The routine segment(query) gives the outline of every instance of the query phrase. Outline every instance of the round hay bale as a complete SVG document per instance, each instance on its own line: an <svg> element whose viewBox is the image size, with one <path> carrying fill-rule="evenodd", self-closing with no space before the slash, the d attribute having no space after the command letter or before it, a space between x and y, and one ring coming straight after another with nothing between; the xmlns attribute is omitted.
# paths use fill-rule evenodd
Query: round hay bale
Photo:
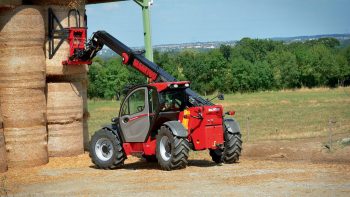
<svg viewBox="0 0 350 197"><path fill-rule="evenodd" d="M46 101L45 96L44 89L31 89L9 88L0 88L0 100L1 110L3 117L4 128L23 128L37 126L41 125L44 126L46 125Z"/></svg>
<svg viewBox="0 0 350 197"><path fill-rule="evenodd" d="M75 156L84 153L83 140L83 125L81 121L76 121L66 124L48 124L48 149L50 157L56 157Z"/></svg>
<svg viewBox="0 0 350 197"><path fill-rule="evenodd" d="M84 6L85 6L86 0L28 0L30 1L34 4L39 5L55 5L67 7L72 8L80 8Z"/></svg>
<svg viewBox="0 0 350 197"><path fill-rule="evenodd" d="M47 133L46 126L39 125L39 126L28 127L24 128L7 128L5 127L4 131L5 139L7 154L7 159L9 168L16 167L30 167L45 164L48 162L47 143Z"/></svg>
<svg viewBox="0 0 350 197"><path fill-rule="evenodd" d="M48 77L53 76L65 76L75 78L81 78L81 74L83 75L87 73L88 69L87 65L62 65L62 61L67 60L69 56L69 48L70 50L69 44L67 40L64 41L58 50L52 58L53 59L49 59L49 49L48 32L46 32L46 42L45 46L46 56L46 72ZM44 16L45 26L48 30L48 9L51 8L57 17L63 27L65 28L69 27L68 24L68 13L71 8L67 7L55 6L46 6L44 9L45 14ZM84 6L78 9L80 15L80 26L85 28L84 20L85 10ZM75 17L71 16L69 20L71 27L75 27L77 22ZM54 39L54 43L58 43L61 39ZM59 30L59 26L55 23L55 29Z"/></svg>
<svg viewBox="0 0 350 197"><path fill-rule="evenodd" d="M6 155L5 142L3 130L3 124L1 114L0 115L0 173L7 171L7 164Z"/></svg>
<svg viewBox="0 0 350 197"><path fill-rule="evenodd" d="M82 88L82 84L77 82L72 83L47 83L47 117L48 123L58 123L60 124L73 122L77 120L82 120L83 116L83 105Z"/></svg>
<svg viewBox="0 0 350 197"><path fill-rule="evenodd" d="M0 88L36 88L45 87L45 56L43 48L44 44L44 38L45 32L44 27L43 12L41 8L37 6L21 6L14 9L10 9L0 13Z"/></svg>

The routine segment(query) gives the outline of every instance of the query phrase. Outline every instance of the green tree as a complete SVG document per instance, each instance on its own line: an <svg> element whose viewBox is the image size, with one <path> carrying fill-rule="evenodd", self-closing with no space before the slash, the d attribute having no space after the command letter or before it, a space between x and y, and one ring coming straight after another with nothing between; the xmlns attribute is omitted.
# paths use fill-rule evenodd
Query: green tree
<svg viewBox="0 0 350 197"><path fill-rule="evenodd" d="M229 59L231 56L231 47L227 45L220 45L220 48L219 49L223 56L226 60L230 60Z"/></svg>
<svg viewBox="0 0 350 197"><path fill-rule="evenodd" d="M297 63L297 59L295 55L292 53L288 51L277 51L270 53L268 56L268 61L272 68L273 72L273 83L275 84L272 86L278 89L283 88L294 88L299 87L301 86L299 77L300 75L300 71Z"/></svg>

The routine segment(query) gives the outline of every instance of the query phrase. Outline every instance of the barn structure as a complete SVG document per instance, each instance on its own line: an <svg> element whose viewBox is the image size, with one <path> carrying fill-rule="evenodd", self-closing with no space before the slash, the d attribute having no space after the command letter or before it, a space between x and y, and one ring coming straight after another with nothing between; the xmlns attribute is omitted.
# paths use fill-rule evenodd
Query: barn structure
<svg viewBox="0 0 350 197"><path fill-rule="evenodd" d="M31 167L46 164L50 157L72 156L81 154L88 149L89 140L88 123L89 113L87 108L88 66L84 64L75 65L63 64L62 61L67 60L70 54L70 44L67 38L61 38L67 28L72 27L86 28L86 21L85 6L91 4L117 2L122 0L0 0L0 7L0 173L5 171L9 168ZM153 57L151 41L150 10L153 0L133 0L141 8L143 20L146 57L153 62Z"/></svg>

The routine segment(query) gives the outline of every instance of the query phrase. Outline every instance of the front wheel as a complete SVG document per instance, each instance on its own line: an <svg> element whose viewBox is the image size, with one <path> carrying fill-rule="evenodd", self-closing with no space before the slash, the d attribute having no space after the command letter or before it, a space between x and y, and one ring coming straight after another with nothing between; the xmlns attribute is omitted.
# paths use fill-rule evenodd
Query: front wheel
<svg viewBox="0 0 350 197"><path fill-rule="evenodd" d="M242 148L242 142L240 130L239 125L235 120L231 119L226 119L225 122L225 126L224 139L225 139L223 155L223 161L226 163L235 163L239 161L239 158L241 154Z"/></svg>
<svg viewBox="0 0 350 197"><path fill-rule="evenodd" d="M189 147L188 141L184 138L174 136L169 128L165 126L162 126L156 138L157 142L156 155L158 162L162 169L170 171L171 170L184 168L187 166L188 162L188 157L190 148Z"/></svg>
<svg viewBox="0 0 350 197"><path fill-rule="evenodd" d="M92 161L98 168L109 169L113 169L123 164L126 157L124 152L120 141L118 136L113 133L112 131L105 129L101 129L94 134L91 139L90 148L90 156L92 160Z"/></svg>

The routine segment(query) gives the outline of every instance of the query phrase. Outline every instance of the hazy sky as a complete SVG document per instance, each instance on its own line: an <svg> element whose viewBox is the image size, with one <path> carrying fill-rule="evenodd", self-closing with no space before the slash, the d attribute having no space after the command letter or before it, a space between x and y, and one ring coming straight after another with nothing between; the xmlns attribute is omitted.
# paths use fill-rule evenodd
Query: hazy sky
<svg viewBox="0 0 350 197"><path fill-rule="evenodd" d="M201 41L221 41L238 40L244 37L260 38L281 37L305 35L340 33L350 33L350 0L155 0L151 9L152 27L152 39L154 45L160 44L181 43ZM99 30L105 30L130 46L143 46L143 37L142 14L141 9L137 4L132 1L127 1L123 2L110 3L91 5L87 7L89 33Z"/></svg>

